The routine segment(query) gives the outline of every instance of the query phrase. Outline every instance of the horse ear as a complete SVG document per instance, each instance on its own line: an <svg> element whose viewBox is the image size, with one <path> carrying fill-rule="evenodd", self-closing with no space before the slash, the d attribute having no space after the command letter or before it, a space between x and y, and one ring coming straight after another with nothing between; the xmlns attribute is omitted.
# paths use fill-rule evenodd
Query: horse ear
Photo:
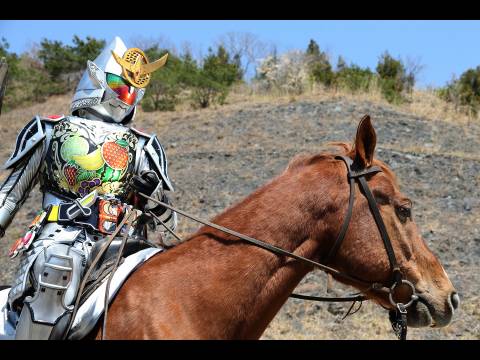
<svg viewBox="0 0 480 360"><path fill-rule="evenodd" d="M374 153L376 145L376 134L374 129L369 115L365 115L360 121L358 126L355 140L354 151L354 164L359 168L367 168L371 166L373 161Z"/></svg>

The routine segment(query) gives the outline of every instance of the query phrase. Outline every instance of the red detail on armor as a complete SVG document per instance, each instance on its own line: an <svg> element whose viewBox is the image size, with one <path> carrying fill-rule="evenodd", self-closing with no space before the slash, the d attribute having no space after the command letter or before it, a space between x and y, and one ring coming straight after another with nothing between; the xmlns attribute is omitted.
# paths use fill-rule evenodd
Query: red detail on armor
<svg viewBox="0 0 480 360"><path fill-rule="evenodd" d="M39 223L41 218L42 218L43 213L41 211L34 219L29 226L29 230L30 229Z"/></svg>
<svg viewBox="0 0 480 360"><path fill-rule="evenodd" d="M13 258L17 255L19 251L23 246L23 238L18 238L14 243L9 250L8 255L9 257Z"/></svg>
<svg viewBox="0 0 480 360"><path fill-rule="evenodd" d="M120 215L123 215L124 208L122 205L113 203L107 200L100 199L98 209L99 213L98 224L98 228L101 232L106 233L112 233L116 228L119 222Z"/></svg>
<svg viewBox="0 0 480 360"><path fill-rule="evenodd" d="M75 167L68 165L64 167L64 175L69 185L73 187L76 183L76 177L78 173L78 169Z"/></svg>
<svg viewBox="0 0 480 360"><path fill-rule="evenodd" d="M63 115L50 115L46 117L49 119L53 119L51 120L59 119L63 117Z"/></svg>

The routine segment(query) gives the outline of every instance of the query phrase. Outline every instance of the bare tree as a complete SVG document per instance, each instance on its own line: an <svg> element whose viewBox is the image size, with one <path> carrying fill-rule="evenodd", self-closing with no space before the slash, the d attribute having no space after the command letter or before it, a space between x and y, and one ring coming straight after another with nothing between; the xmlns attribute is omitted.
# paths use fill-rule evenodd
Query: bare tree
<svg viewBox="0 0 480 360"><path fill-rule="evenodd" d="M421 63L421 59L417 57L415 58L407 57L405 63L405 71L407 79L407 83L408 89L409 91L413 90L415 83L418 79L418 75L424 70L425 66L425 65Z"/></svg>
<svg viewBox="0 0 480 360"><path fill-rule="evenodd" d="M38 56L38 53L40 49L40 44L37 42L29 41L26 46L27 50L25 53L25 55L26 55L33 59L37 61L41 61L40 60Z"/></svg>
<svg viewBox="0 0 480 360"><path fill-rule="evenodd" d="M129 38L129 43L134 47L139 48L143 50L151 48L157 46L161 49L168 49L171 54L178 54L174 43L164 36L163 35L147 37L140 35Z"/></svg>
<svg viewBox="0 0 480 360"><path fill-rule="evenodd" d="M247 74L251 65L256 63L261 58L265 57L268 53L268 44L260 40L257 35L247 32L230 32L221 36L216 45L222 45L228 52L234 56L237 55L240 57L242 65L242 70L243 74Z"/></svg>
<svg viewBox="0 0 480 360"><path fill-rule="evenodd" d="M192 43L188 41L183 41L181 45L181 55L185 55L188 54L191 56L193 56L193 47Z"/></svg>
<svg viewBox="0 0 480 360"><path fill-rule="evenodd" d="M203 53L202 49L198 46L193 45L192 43L188 41L184 41L180 46L180 51L179 55L184 57L188 54L193 60L200 64L202 61L203 57Z"/></svg>

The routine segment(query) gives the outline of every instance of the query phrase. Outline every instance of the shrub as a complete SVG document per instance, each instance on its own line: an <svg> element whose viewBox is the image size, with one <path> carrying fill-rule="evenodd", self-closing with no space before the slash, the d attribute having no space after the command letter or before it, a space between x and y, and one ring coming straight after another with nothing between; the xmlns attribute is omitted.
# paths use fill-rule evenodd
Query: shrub
<svg viewBox="0 0 480 360"><path fill-rule="evenodd" d="M105 45L105 41L96 39L91 37L86 37L86 40L81 40L76 34L73 38L73 46L65 45L60 41L52 41L45 39L41 41L38 53L38 58L42 61L44 68L52 80L57 82L58 86L62 85L65 92L73 88L77 83L83 71L86 67L87 60L92 60L96 58Z"/></svg>
<svg viewBox="0 0 480 360"><path fill-rule="evenodd" d="M8 77L3 106L6 112L20 105L32 102L40 102L45 101L47 97L62 90L51 80L40 62L25 54L19 57L17 54L8 52L9 44L4 38L0 43L0 56L5 58L9 67Z"/></svg>
<svg viewBox="0 0 480 360"><path fill-rule="evenodd" d="M334 77L334 73L327 54L321 51L318 45L314 40L310 40L306 53L306 65L308 69L308 73L311 80L317 83L321 83L327 87L333 84Z"/></svg>
<svg viewBox="0 0 480 360"><path fill-rule="evenodd" d="M464 111L476 115L480 105L480 66L478 66L474 69L468 69L461 75L459 79L454 79L445 87L438 90L437 94L443 99L454 104L457 108L461 108Z"/></svg>
<svg viewBox="0 0 480 360"><path fill-rule="evenodd" d="M142 102L142 108L146 111L173 111L183 89L189 89L192 106L198 108L206 108L213 104L224 104L230 87L241 79L242 73L238 56L232 58L223 46L219 46L215 54L211 48L208 54L203 60L203 65L199 66L189 53L185 53L181 58L170 53L166 65L160 70L153 73L151 81L146 90L145 98ZM155 46L145 51L149 58L157 59L166 52L160 50Z"/></svg>
<svg viewBox="0 0 480 360"><path fill-rule="evenodd" d="M16 74L7 91L11 91L11 97L8 97L9 103L12 107L15 107L25 103L38 102L43 102L50 96L54 94L61 93L64 88L51 81L47 73L40 63L30 57L23 55L20 59Z"/></svg>
<svg viewBox="0 0 480 360"><path fill-rule="evenodd" d="M327 54L321 51L317 43L313 40L311 40L305 53L300 51L291 51L284 54L279 57L275 56L268 56L259 64L254 81L256 87L262 91L269 91L273 90L292 95L297 95L303 93L307 85L314 83L320 83L327 87L332 85L334 81L334 73Z"/></svg>
<svg viewBox="0 0 480 360"><path fill-rule="evenodd" d="M181 60L170 52L165 66L153 73L149 85L147 86L145 96L141 103L143 111L174 111L179 101L178 96L181 89L180 77L181 67ZM158 45L144 51L148 58L152 61L157 60L168 51L158 49Z"/></svg>
<svg viewBox="0 0 480 360"><path fill-rule="evenodd" d="M241 70L239 66L238 58L230 59L230 56L223 46L219 46L215 55L210 47L209 53L204 60L203 67L203 71L206 76L213 81L226 86L230 86L240 78L241 78Z"/></svg>
<svg viewBox="0 0 480 360"><path fill-rule="evenodd" d="M380 56L376 69L379 79L379 84L383 95L389 102L398 103L405 101L405 94L411 92L415 83L415 73L412 71L408 71L401 60L393 58L388 52L386 52Z"/></svg>
<svg viewBox="0 0 480 360"><path fill-rule="evenodd" d="M276 73L278 70L278 58L275 56L268 56L260 62L259 66L256 69L256 75L254 79L254 84L258 86L261 90L266 91L271 91L274 87L278 87L276 79L277 78Z"/></svg>
<svg viewBox="0 0 480 360"><path fill-rule="evenodd" d="M335 83L336 87L348 90L352 92L368 92L370 89L375 79L375 75L369 68L365 68L365 69L353 64L349 66L343 64L341 67L337 66L337 71L335 74Z"/></svg>
<svg viewBox="0 0 480 360"><path fill-rule="evenodd" d="M230 87L241 78L242 74L239 64L238 58L231 59L229 54L221 44L217 49L215 54L210 47L208 55L204 58L202 68L197 68L194 63L190 63L185 79L193 87L191 99L194 107L205 108L215 103L220 104L224 104Z"/></svg>
<svg viewBox="0 0 480 360"><path fill-rule="evenodd" d="M192 91L191 99L193 100L192 104L194 108L206 108L213 104L217 103L221 105L225 103L226 96L228 95L228 88L224 85L209 78L203 70L198 70L197 76L196 83Z"/></svg>

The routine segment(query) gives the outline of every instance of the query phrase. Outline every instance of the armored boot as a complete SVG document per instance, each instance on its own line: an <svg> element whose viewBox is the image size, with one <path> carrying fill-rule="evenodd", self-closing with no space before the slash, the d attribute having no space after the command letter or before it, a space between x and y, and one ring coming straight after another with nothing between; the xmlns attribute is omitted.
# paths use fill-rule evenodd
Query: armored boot
<svg viewBox="0 0 480 360"><path fill-rule="evenodd" d="M35 291L33 296L27 296L24 301L24 305L20 315L16 329L16 339L62 339L72 316L73 306L84 269L84 257L82 251L66 244L55 243L45 248L41 256L38 256L32 270Z"/></svg>

